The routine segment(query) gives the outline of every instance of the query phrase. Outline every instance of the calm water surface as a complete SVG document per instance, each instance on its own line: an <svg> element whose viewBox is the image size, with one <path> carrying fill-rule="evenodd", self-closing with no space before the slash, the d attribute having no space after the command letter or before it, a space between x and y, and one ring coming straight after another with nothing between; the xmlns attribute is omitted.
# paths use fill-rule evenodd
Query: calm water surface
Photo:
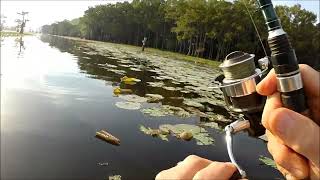
<svg viewBox="0 0 320 180"><path fill-rule="evenodd" d="M2 39L1 44L1 179L106 179L111 175L121 175L123 179L153 179L160 170L168 168L174 165L190 154L194 154L217 161L228 161L227 153L223 135L220 131L208 130L215 141L215 146L197 146L194 141L186 142L171 137L168 142L145 135L139 131L139 124L147 126L156 127L160 124L168 123L172 124L185 123L193 124L199 121L199 116L183 120L172 116L167 117L151 118L138 111L130 111L117 108L114 104L120 99L113 96L113 88L120 80L121 75L111 73L104 69L98 68L97 64L108 62L108 58L94 54L90 55L82 50L76 42L55 37L43 37L29 36L22 39L10 37ZM269 156L264 142L249 137L245 134L240 134L235 139L236 156L240 163L247 171L252 179L274 179L281 176L277 171L267 166L262 165L258 159L260 155ZM160 89L149 89L143 82L151 81L152 72L134 72L125 69L128 75L135 76L143 81L132 88L135 93L142 96L146 93L160 93L165 96L173 96L178 94L171 94ZM95 138L95 132L104 128L121 140L121 146L113 146ZM108 166L99 166L100 162L107 162Z"/></svg>

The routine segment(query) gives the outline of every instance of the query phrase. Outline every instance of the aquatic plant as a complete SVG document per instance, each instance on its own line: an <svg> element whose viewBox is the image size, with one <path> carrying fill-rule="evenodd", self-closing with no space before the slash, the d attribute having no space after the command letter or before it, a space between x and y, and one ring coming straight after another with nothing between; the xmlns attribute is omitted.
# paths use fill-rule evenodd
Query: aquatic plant
<svg viewBox="0 0 320 180"><path fill-rule="evenodd" d="M151 116L158 117L171 115L175 115L182 118L187 118L191 116L190 113L189 113L182 108L168 105L163 105L159 107L155 107L143 109L140 111Z"/></svg>
<svg viewBox="0 0 320 180"><path fill-rule="evenodd" d="M159 128L161 130L167 130L171 132L177 137L180 138L181 133L186 132L192 133L193 137L196 141L197 145L212 145L214 141L213 139L205 129L195 125L189 124L178 124L174 125L168 124L162 124L164 125L160 125Z"/></svg>
<svg viewBox="0 0 320 180"><path fill-rule="evenodd" d="M127 101L131 102L142 103L147 102L148 99L147 98L138 96L138 95L133 94L131 95L120 95L119 98L120 98Z"/></svg>
<svg viewBox="0 0 320 180"><path fill-rule="evenodd" d="M157 82L147 82L148 85L152 87L163 87L164 85L165 84L161 81Z"/></svg>
<svg viewBox="0 0 320 180"><path fill-rule="evenodd" d="M137 110L141 108L141 104L136 102L116 102L115 104L118 108L130 110Z"/></svg>
<svg viewBox="0 0 320 180"><path fill-rule="evenodd" d="M109 176L109 180L121 180L121 175L111 175L113 176Z"/></svg>
<svg viewBox="0 0 320 180"><path fill-rule="evenodd" d="M121 78L121 82L129 83L132 82L141 82L141 80L136 78L132 78L125 76Z"/></svg>
<svg viewBox="0 0 320 180"><path fill-rule="evenodd" d="M145 95L148 100L146 101L150 103L155 103L160 101L165 98L161 95L157 94L147 94Z"/></svg>
<svg viewBox="0 0 320 180"><path fill-rule="evenodd" d="M271 159L267 157L261 155L259 158L259 159L262 163L266 165L274 168L277 169L276 165L273 159Z"/></svg>
<svg viewBox="0 0 320 180"><path fill-rule="evenodd" d="M196 101L194 101L191 99L184 99L183 104L184 104L188 106L195 107L200 109L204 109L204 105L203 105L200 103Z"/></svg>
<svg viewBox="0 0 320 180"><path fill-rule="evenodd" d="M150 135L154 137L158 137L163 140L165 141L169 141L167 137L167 135L171 132L167 131L163 131L159 129L153 129L149 127L146 127L142 125L141 124L139 128L140 130L140 131L147 135Z"/></svg>
<svg viewBox="0 0 320 180"><path fill-rule="evenodd" d="M140 125L140 131L141 131L145 134L150 135L154 137L158 137L162 139L163 140L168 141L168 140L167 136L171 134L172 135L179 139L182 139L188 141L194 138L198 146L199 145L211 145L215 142L214 141L213 139L205 129L195 125L189 124L178 124L174 125L170 124L164 124L159 126L159 129L153 129L149 127L148 128L142 125Z"/></svg>

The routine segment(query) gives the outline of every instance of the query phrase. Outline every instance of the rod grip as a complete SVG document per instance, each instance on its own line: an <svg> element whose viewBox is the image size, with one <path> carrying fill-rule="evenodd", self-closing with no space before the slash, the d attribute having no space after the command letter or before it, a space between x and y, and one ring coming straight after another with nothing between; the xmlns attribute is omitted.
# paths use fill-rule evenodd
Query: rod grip
<svg viewBox="0 0 320 180"><path fill-rule="evenodd" d="M281 92L281 99L283 106L287 108L296 112L301 113L306 112L306 111L308 108L306 101L306 100L303 88L294 91L288 92Z"/></svg>

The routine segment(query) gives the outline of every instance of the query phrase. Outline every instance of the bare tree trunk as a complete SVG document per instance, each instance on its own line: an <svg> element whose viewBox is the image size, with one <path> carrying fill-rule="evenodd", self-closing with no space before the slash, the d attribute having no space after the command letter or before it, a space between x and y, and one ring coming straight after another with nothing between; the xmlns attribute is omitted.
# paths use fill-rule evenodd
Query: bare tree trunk
<svg viewBox="0 0 320 180"><path fill-rule="evenodd" d="M190 55L191 54L192 46L192 38L190 38L189 43L189 47L187 55Z"/></svg>

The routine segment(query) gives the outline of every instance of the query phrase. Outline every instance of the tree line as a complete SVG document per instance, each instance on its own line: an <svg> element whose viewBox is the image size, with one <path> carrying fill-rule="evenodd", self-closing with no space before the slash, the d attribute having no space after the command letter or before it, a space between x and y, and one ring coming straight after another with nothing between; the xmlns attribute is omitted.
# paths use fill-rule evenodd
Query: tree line
<svg viewBox="0 0 320 180"><path fill-rule="evenodd" d="M57 35L78 37L93 40L104 41L128 44L140 46L143 38L147 37L147 47L151 47L166 50L182 53L188 55L217 60L222 60L226 55L232 51L239 50L255 54L259 57L264 56L264 52L260 43L254 27L249 15L250 13L261 36L264 46L267 46L267 32L265 23L263 17L256 0L236 0L231 2L222 0L134 0L131 2L119 2L114 4L100 5L92 7L85 11L84 16L70 21L66 20L48 25L42 26L42 33ZM319 54L320 24L316 25L317 17L314 13L307 11L298 4L292 7L284 6L278 6L275 8L285 30L289 35L298 57L300 61L307 61L314 65L319 65L312 61L319 61Z"/></svg>

